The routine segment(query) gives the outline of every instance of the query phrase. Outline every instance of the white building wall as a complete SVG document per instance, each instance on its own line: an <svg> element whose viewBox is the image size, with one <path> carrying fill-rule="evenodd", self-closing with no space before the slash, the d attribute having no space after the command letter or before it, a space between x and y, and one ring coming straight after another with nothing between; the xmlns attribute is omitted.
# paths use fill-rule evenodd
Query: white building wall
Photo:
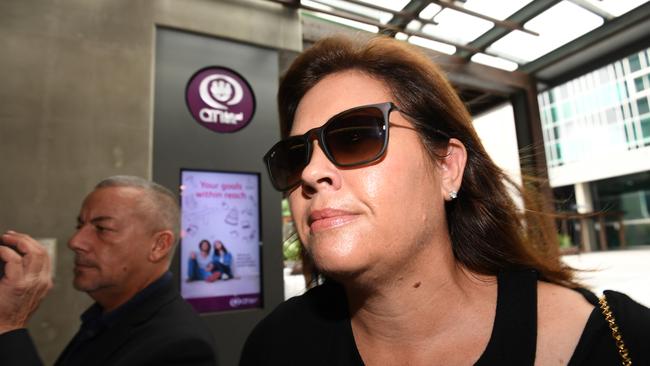
<svg viewBox="0 0 650 366"><path fill-rule="evenodd" d="M521 182L521 173L513 110L512 105L508 103L493 109L474 118L474 126L486 150L495 163L504 170L517 182Z"/></svg>

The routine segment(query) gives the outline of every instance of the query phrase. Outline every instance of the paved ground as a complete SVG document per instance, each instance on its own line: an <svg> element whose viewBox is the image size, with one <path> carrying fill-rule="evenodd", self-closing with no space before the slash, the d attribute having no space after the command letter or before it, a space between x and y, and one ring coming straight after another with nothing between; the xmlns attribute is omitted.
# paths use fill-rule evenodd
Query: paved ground
<svg viewBox="0 0 650 366"><path fill-rule="evenodd" d="M636 246L626 250L587 253L563 256L564 261L575 268L584 269L590 269L595 271L581 273L580 278L588 287L599 295L606 289L615 290L625 293L640 303L650 307L650 246Z"/></svg>
<svg viewBox="0 0 650 366"><path fill-rule="evenodd" d="M638 246L625 250L587 253L563 256L564 261L575 268L593 270L589 272L583 272L579 275L583 283L598 295L605 289L616 290L627 294L638 302L650 307L650 246ZM285 299L301 294L305 287L302 275L289 275L285 270Z"/></svg>

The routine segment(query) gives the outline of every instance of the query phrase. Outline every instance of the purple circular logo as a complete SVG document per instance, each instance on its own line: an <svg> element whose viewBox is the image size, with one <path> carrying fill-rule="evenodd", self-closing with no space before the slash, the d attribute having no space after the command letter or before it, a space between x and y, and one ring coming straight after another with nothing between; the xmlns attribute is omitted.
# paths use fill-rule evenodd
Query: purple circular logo
<svg viewBox="0 0 650 366"><path fill-rule="evenodd" d="M211 130L222 133L236 132L246 126L251 120L255 111L255 97L249 83L239 74L233 70L219 66L210 66L197 71L190 79L186 88L186 102L189 110L195 120L203 126Z"/></svg>

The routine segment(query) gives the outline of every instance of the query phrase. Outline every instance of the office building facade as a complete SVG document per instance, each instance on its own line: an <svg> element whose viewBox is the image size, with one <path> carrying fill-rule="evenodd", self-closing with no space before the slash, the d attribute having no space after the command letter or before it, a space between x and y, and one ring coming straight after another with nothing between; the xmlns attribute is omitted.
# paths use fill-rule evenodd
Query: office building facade
<svg viewBox="0 0 650 366"><path fill-rule="evenodd" d="M562 209L585 214L600 212L605 213L605 235L610 246L650 244L650 47L634 53L603 67L541 93L538 97L550 183L561 201L570 200L569 204L563 203ZM600 230L597 222L595 230Z"/></svg>

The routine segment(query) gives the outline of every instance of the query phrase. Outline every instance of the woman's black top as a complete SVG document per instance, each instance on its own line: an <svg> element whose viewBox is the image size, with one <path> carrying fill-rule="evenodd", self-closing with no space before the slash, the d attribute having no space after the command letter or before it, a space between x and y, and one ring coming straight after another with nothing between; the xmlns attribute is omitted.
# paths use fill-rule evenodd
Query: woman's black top
<svg viewBox="0 0 650 366"><path fill-rule="evenodd" d="M279 306L256 326L246 342L239 366L266 365L280 366L287 365L308 365L312 366L329 365L364 365L357 349L352 332L345 293L340 285L332 282L313 288L303 295L290 299ZM530 270L503 272L498 275L498 290L496 315L490 340L476 365L533 365L535 360L537 327L537 272ZM612 291L604 291L634 365L650 365L650 309L635 302L626 295ZM579 290L588 301L595 305L571 359L568 365L621 365L621 360L609 327L599 307L597 297L589 291Z"/></svg>

